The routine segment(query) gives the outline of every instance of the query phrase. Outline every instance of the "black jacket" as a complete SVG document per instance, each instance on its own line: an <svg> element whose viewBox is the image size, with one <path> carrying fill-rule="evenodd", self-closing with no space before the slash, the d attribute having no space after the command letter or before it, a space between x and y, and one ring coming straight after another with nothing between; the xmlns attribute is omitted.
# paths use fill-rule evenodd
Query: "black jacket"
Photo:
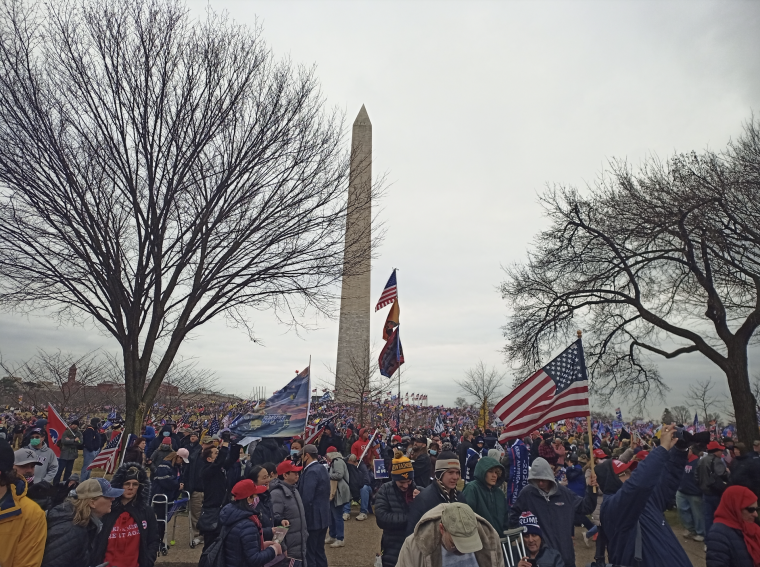
<svg viewBox="0 0 760 567"><path fill-rule="evenodd" d="M432 471L431 470L431 460L426 450L418 455L420 456L415 457L412 463L414 474L414 480L416 485L420 488L427 487L431 482Z"/></svg>
<svg viewBox="0 0 760 567"><path fill-rule="evenodd" d="M415 527L424 514L440 504L456 502L462 502L461 493L455 489L449 499L445 497L440 486L437 481L433 481L414 498L409 508L405 535L408 536L413 533Z"/></svg>
<svg viewBox="0 0 760 567"><path fill-rule="evenodd" d="M395 567L402 546L406 537L406 530L410 505L406 499L406 494L399 490L395 482L391 481L382 485L376 496L374 511L376 518L377 526L383 530L381 541L382 561L383 567ZM413 482L407 491L414 491L416 487Z"/></svg>
<svg viewBox="0 0 760 567"><path fill-rule="evenodd" d="M157 556L160 540L158 533L156 516L150 504L150 481L146 479L140 485L136 497L125 506L121 502L120 498L114 499L111 512L102 518L103 526L96 538L91 560L91 565L98 565L103 563L107 549L110 534L119 516L124 512L128 512L137 525L140 536L139 567L153 567ZM118 487L122 486L126 470L123 464L114 475L112 484ZM124 463L128 467L130 463Z"/></svg>
<svg viewBox="0 0 760 567"><path fill-rule="evenodd" d="M220 514L220 524L229 531L223 548L224 554L221 564L227 567L261 567L275 558L275 551L272 546L262 551L259 530L254 521L249 518L256 513L242 507L238 502L225 505Z"/></svg>
<svg viewBox="0 0 760 567"><path fill-rule="evenodd" d="M706 567L754 567L752 558L748 551L741 531L729 527L721 523L714 523L710 529L705 541L707 549L706 556Z"/></svg>
<svg viewBox="0 0 760 567"><path fill-rule="evenodd" d="M84 449L90 451L95 451L101 449L101 436L99 432L95 430L92 426L88 426L85 430L83 434L83 441Z"/></svg>
<svg viewBox="0 0 760 567"><path fill-rule="evenodd" d="M228 491L226 469L228 454L228 447L221 447L216 459L213 463L203 462L199 468L200 474L200 479L196 490L203 492L203 508L220 508L228 502L226 498Z"/></svg>
<svg viewBox="0 0 760 567"><path fill-rule="evenodd" d="M349 462L346 462L347 468L349 472L349 478L348 482L352 500L359 501L361 488L365 485L371 486L371 480L366 466L362 461L358 466L354 465Z"/></svg>
<svg viewBox="0 0 760 567"><path fill-rule="evenodd" d="M265 463L272 463L276 465L283 461L288 456L288 452L281 446L277 442L274 438L264 438L257 445L251 457L251 461L253 465L262 465Z"/></svg>
<svg viewBox="0 0 760 567"><path fill-rule="evenodd" d="M50 510L47 516L47 524L48 528L44 554L41 567L64 567L85 566L89 567L96 564L91 561L92 553L98 531L97 523L92 518L86 527L73 525L74 507L71 502L67 501L62 504Z"/></svg>
<svg viewBox="0 0 760 567"><path fill-rule="evenodd" d="M467 454L468 450L472 447L472 442L464 440L457 445L456 451L459 458L461 470L464 471L465 469L467 458Z"/></svg>
<svg viewBox="0 0 760 567"><path fill-rule="evenodd" d="M263 529L262 531L265 542L272 540L273 534L272 528L274 527L274 513L273 513L271 497L270 493L268 491L259 495L259 502L255 509L258 514Z"/></svg>
<svg viewBox="0 0 760 567"><path fill-rule="evenodd" d="M729 484L743 486L749 489L760 499L760 459L748 457L744 457L735 465L729 477Z"/></svg>

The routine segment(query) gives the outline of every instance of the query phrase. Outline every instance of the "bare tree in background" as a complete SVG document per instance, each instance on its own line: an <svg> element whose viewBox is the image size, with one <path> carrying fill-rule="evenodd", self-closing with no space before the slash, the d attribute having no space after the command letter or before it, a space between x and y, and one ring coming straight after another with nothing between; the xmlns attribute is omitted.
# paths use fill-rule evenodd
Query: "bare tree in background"
<svg viewBox="0 0 760 567"><path fill-rule="evenodd" d="M456 398L455 403L455 407L464 408L469 407L470 404L468 404L465 398L460 396Z"/></svg>
<svg viewBox="0 0 760 567"><path fill-rule="evenodd" d="M488 417L487 413L490 412L495 404L501 396L500 392L503 384L506 380L506 374L497 371L495 367L488 369L482 361L479 361L475 367L466 371L464 380L454 380L462 391L474 399L481 413L481 418L485 423L484 427L488 425Z"/></svg>
<svg viewBox="0 0 760 567"><path fill-rule="evenodd" d="M349 208L369 205L346 200L349 156L343 147L343 123L340 114L327 112L313 71L276 60L256 29L245 29L208 9L206 19L193 20L179 0L64 0L39 4L24 0L2 0L0 7L0 257L0 304L8 309L50 312L66 323L92 323L119 343L126 387L126 431L138 431L187 335L218 316L245 329L254 341L251 312L272 309L282 321L298 326L305 309L332 314L334 287L344 269L354 270L369 252L347 243L357 258L343 258L345 220Z"/></svg>
<svg viewBox="0 0 760 567"><path fill-rule="evenodd" d="M693 422L693 415L690 409L685 406L680 405L676 406L673 406L671 412L674 419L677 424L687 425Z"/></svg>
<svg viewBox="0 0 760 567"><path fill-rule="evenodd" d="M711 420L719 421L720 416L715 410L719 409L723 396L714 392L716 385L711 378L703 381L699 380L689 386L685 398L696 408L700 422L708 427Z"/></svg>
<svg viewBox="0 0 760 567"><path fill-rule="evenodd" d="M570 343L576 329L585 327L584 348L593 391L603 402L613 395L627 398L635 411L668 389L651 358L671 358L699 352L725 374L736 413L739 437L750 440L759 430L748 372L748 349L760 324L760 120L753 117L740 136L719 153L709 151L676 156L665 163L651 159L635 174L625 162L612 162L611 169L585 195L572 188L562 187L547 191L541 198L552 225L538 235L535 248L526 263L510 266L500 290L514 313L504 330L506 358L517 368L537 368L553 351ZM669 351L664 344L677 345Z"/></svg>
<svg viewBox="0 0 760 567"><path fill-rule="evenodd" d="M349 360L349 368L348 379L341 389L341 398L343 403L353 407L353 414L358 417L359 424L364 427L375 425L376 417L372 409L376 403L390 397L397 392L399 385L399 379L396 375L390 378L380 375L377 364L377 356L368 350L365 356L358 358L352 354ZM328 372L332 375L332 383L325 383L326 389L335 391L335 372L327 365ZM383 421L387 422L387 416L383 416Z"/></svg>

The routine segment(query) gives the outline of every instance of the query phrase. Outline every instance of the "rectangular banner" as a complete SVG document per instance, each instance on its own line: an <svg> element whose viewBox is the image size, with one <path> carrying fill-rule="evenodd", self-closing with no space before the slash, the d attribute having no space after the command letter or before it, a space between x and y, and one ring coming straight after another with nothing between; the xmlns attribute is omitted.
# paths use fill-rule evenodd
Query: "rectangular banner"
<svg viewBox="0 0 760 567"><path fill-rule="evenodd" d="M265 402L264 407L237 417L229 426L231 433L241 439L248 437L266 438L271 437L287 438L304 434L309 410L310 396L310 370L308 367L283 388L277 391Z"/></svg>
<svg viewBox="0 0 760 567"><path fill-rule="evenodd" d="M385 463L383 459L374 459L374 479L385 479L389 478L389 474L385 467Z"/></svg>

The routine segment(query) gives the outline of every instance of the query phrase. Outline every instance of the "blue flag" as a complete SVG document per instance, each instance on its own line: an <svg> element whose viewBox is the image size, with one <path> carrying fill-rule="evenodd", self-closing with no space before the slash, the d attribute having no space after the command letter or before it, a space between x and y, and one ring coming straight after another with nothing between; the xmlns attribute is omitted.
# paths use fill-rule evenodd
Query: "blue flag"
<svg viewBox="0 0 760 567"><path fill-rule="evenodd" d="M378 361L381 375L390 378L400 367L404 362L403 350L401 345L399 332L400 326L398 326L393 332L381 352Z"/></svg>
<svg viewBox="0 0 760 567"><path fill-rule="evenodd" d="M699 424L698 415L699 414L695 413L694 421L693 422L693 426L696 433L698 430Z"/></svg>
<svg viewBox="0 0 760 567"><path fill-rule="evenodd" d="M530 453L528 449L522 441L518 439L509 450L510 464L508 491L507 497L509 506L514 506L516 500L519 493L528 483L528 479L530 460Z"/></svg>

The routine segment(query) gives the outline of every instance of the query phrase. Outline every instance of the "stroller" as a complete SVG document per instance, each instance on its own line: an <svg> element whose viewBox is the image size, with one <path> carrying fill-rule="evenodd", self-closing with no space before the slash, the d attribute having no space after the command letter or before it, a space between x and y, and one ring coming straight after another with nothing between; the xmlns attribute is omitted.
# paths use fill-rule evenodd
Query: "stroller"
<svg viewBox="0 0 760 567"><path fill-rule="evenodd" d="M168 553L169 545L175 545L176 525L176 521L178 516L188 517L188 524L190 547L194 549L195 545L192 528L192 518L189 504L190 500L190 494L186 491L181 491L178 497L173 501L169 501L166 495L162 494L155 494L152 499L151 503L156 515L160 530L162 530L163 535L160 547L160 554L166 556ZM167 544L167 533L168 523L173 520L173 525L171 539Z"/></svg>

